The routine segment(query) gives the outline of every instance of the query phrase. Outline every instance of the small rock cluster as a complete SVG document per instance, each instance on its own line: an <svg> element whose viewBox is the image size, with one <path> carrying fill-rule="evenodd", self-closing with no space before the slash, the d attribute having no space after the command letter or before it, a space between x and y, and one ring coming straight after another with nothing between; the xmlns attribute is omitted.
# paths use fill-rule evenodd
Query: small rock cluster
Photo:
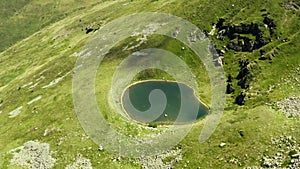
<svg viewBox="0 0 300 169"><path fill-rule="evenodd" d="M91 169L93 168L91 163L89 159L85 158L80 154L78 154L75 159L74 163L67 165L65 169Z"/></svg>
<svg viewBox="0 0 300 169"><path fill-rule="evenodd" d="M284 114L288 117L294 117L299 118L300 116L300 98L298 97L290 97L288 98L287 98L277 102L277 105Z"/></svg>
<svg viewBox="0 0 300 169"><path fill-rule="evenodd" d="M292 0L292 1L282 3L281 5L284 9L289 10L296 10L296 11L300 10L300 2L296 0Z"/></svg>
<svg viewBox="0 0 300 169"><path fill-rule="evenodd" d="M56 161L56 159L52 158L49 144L45 143L41 143L34 141L28 141L22 146L17 148L10 151L14 155L10 162L12 166L13 165L17 165L19 166L28 168L33 169L39 168L40 169L49 169L53 167Z"/></svg>

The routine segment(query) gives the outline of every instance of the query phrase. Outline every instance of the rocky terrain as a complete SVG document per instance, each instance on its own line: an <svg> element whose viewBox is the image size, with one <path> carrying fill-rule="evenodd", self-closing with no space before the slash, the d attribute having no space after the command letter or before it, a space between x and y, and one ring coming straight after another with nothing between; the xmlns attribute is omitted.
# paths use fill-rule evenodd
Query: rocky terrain
<svg viewBox="0 0 300 169"><path fill-rule="evenodd" d="M182 160L182 156L181 149L176 149L178 150L171 150L155 156L145 157L141 157L138 159L138 163L140 163L142 168L143 169L169 169L173 168L174 164Z"/></svg>
<svg viewBox="0 0 300 169"><path fill-rule="evenodd" d="M282 111L287 117L291 117L300 118L300 98L298 97L289 97L287 98L277 102L277 106L281 109L279 110Z"/></svg>
<svg viewBox="0 0 300 169"><path fill-rule="evenodd" d="M274 153L270 155L267 148L264 153L269 155L264 155L261 160L261 166L249 167L244 168L247 169L262 169L266 168L277 169L299 169L300 167L300 144L291 136L281 136L278 138L273 138L271 141L271 146L273 146L277 148L277 152Z"/></svg>
<svg viewBox="0 0 300 169"><path fill-rule="evenodd" d="M52 168L55 164L56 160L51 156L53 152L50 151L50 147L49 144L45 143L40 143L36 141L28 141L22 146L17 148L10 151L13 155L13 157L10 161L12 165L16 165L32 169L38 169L36 168L43 169L48 169Z"/></svg>
<svg viewBox="0 0 300 169"><path fill-rule="evenodd" d="M232 24L227 22L228 18L220 18L216 24L215 23L215 28L218 33L215 35L216 39L226 42L224 46L217 46L217 50L218 54L222 59L224 64L228 64L223 60L227 60L223 56L227 54L225 53L233 50L235 54L244 53L250 53L258 49L260 53L259 60L271 60L274 55L270 55L266 56L265 50L261 49L272 41L271 38L277 36L275 31L277 26L272 18L267 14L265 10L262 10L263 12L261 21L256 23L241 23L237 25ZM251 69L257 69L257 61L252 61L247 58L240 58L239 63L239 67L240 69L238 74L236 77L228 76L227 85L227 94L233 94L235 91L233 84L233 80L237 80L237 86L244 90L239 93L236 93L235 103L239 105L244 105L246 100L246 92L250 87L250 82L251 84L253 74ZM260 26L264 24L264 27Z"/></svg>

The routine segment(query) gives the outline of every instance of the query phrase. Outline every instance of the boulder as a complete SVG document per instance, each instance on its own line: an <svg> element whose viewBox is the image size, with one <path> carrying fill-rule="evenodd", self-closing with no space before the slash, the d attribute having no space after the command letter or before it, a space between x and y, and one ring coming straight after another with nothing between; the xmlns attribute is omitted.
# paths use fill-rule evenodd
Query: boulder
<svg viewBox="0 0 300 169"><path fill-rule="evenodd" d="M226 92L226 94L230 94L234 93L235 90L234 89L232 83L227 83Z"/></svg>
<svg viewBox="0 0 300 169"><path fill-rule="evenodd" d="M242 92L236 97L235 102L236 104L240 105L240 106L245 104L245 100L246 94L245 94Z"/></svg>

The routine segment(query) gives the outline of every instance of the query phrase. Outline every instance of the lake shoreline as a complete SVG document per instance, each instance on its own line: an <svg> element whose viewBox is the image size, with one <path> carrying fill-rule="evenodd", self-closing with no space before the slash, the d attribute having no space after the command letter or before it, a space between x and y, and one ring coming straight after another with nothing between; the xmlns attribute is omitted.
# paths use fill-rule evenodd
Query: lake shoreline
<svg viewBox="0 0 300 169"><path fill-rule="evenodd" d="M205 103L201 100L200 99L196 94L196 90L194 88L187 84L182 82L178 82L173 80L164 80L154 79L152 80L141 80L133 83L124 88L124 89L121 95L121 106L123 110L129 118L130 118L137 122L142 124L146 124L148 125L152 122L148 123L145 123L132 118L129 113L125 110L123 102L123 97L126 91L131 87L135 85L144 83L149 82L171 82L179 84L185 85L191 89L193 90L194 97L208 110L208 113L202 118L194 120L193 123L205 118L209 113L210 111L210 107ZM174 122L169 122L163 123L157 122L157 123L159 125L167 125L174 124ZM184 125L189 123L185 123L179 124L178 122L178 125ZM156 122L154 122L152 123L156 123Z"/></svg>

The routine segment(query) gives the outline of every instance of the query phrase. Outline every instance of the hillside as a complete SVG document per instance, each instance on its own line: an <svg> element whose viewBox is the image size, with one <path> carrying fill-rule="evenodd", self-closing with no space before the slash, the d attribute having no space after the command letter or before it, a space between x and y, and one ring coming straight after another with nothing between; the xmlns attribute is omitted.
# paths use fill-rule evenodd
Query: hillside
<svg viewBox="0 0 300 169"><path fill-rule="evenodd" d="M300 22L300 4L297 0L247 1L232 0L228 1L214 0L122 0L118 1L108 0L65 0L61 1L55 0L24 0L16 1L2 0L0 4L0 150L0 168L152 168L269 168L300 168L300 50L300 36L299 32ZM74 102L75 93L85 88L74 88L74 79L78 74L78 61L85 61L84 57L90 54L86 50L94 37L102 37L110 23L123 16L145 12L158 12L170 14L184 19L198 27L216 50L216 54L225 72L226 102L221 120L211 137L203 143L199 143L199 136L207 118L196 120L185 138L169 150L153 156L141 156L134 158L113 153L104 145L97 145L88 133L84 130L76 112ZM144 32L126 38L111 48L97 69L94 92L96 101L109 126L128 137L140 140L162 134L168 126L154 123L142 124L123 117L119 112L111 107L110 93L122 94L117 90L111 90L113 78L118 67L129 55L133 55L144 49L157 48L169 51L185 62L194 76L196 83L186 82L190 86L198 86L194 94L206 105L211 106L212 93L213 89L204 63L189 46L171 37ZM173 81L177 79L168 72L153 68L139 72L130 82L131 84L146 80L156 80ZM174 66L177 77L185 79L192 77L185 73L182 67ZM117 27L111 29L111 34L118 36ZM120 71L119 78L130 73ZM175 61L162 58L161 61L173 63ZM108 143L114 143L114 138L106 138ZM143 61L135 61L139 66L144 65ZM120 27L128 25L129 21ZM92 72L82 72L88 74Z"/></svg>

